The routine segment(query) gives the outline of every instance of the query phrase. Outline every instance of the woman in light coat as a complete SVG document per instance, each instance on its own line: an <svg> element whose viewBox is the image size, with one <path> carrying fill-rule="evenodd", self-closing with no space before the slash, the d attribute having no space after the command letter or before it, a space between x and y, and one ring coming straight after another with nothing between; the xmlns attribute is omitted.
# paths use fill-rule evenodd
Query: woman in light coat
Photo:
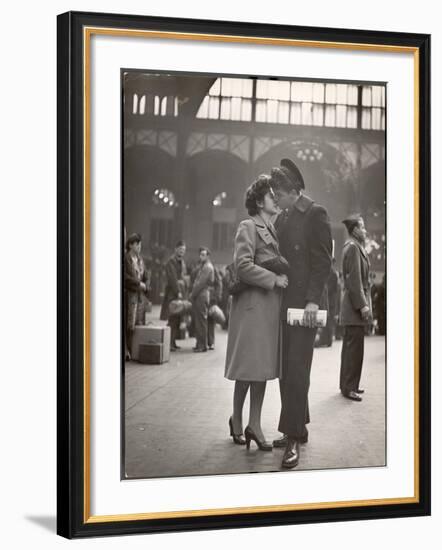
<svg viewBox="0 0 442 550"><path fill-rule="evenodd" d="M235 381L233 404L233 413L229 421L231 435L235 443L249 445L253 439L261 450L272 450L272 445L266 442L261 427L261 413L267 380L278 378L280 374L280 323L281 289L287 286L288 280L286 275L278 275L259 264L280 257L277 237L271 219L277 212L270 176L262 175L247 189L245 205L250 217L240 223L235 237L234 250L234 263L237 277L243 282L247 284L241 292L233 296L230 314L225 371L225 378ZM242 413L245 397L250 387L250 413L249 422L243 434L242 425Z"/></svg>

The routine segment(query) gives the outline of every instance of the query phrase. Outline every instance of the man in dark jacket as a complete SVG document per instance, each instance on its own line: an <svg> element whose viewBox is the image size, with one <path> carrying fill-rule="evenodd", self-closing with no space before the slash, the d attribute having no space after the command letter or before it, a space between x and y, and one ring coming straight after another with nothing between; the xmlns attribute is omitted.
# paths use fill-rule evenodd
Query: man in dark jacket
<svg viewBox="0 0 442 550"><path fill-rule="evenodd" d="M281 400L281 412L278 430L285 435L273 443L275 447L286 447L281 467L292 468L298 464L300 443L306 442L308 437L306 425L309 421L308 394L310 382L310 375L316 331L316 316L319 309L327 309L327 299L326 284L330 273L332 257L332 245L330 221L326 209L319 205L302 193L305 187L302 175L294 163L288 159L282 159L280 167L271 169L272 183L279 207L283 210L276 221L281 253L289 262L288 287L283 293L282 306L283 332L282 375L280 382ZM289 326L286 321L287 308L300 308L304 310L302 326Z"/></svg>
<svg viewBox="0 0 442 550"><path fill-rule="evenodd" d="M180 241L176 244L174 253L166 263L166 275L167 279L164 296L160 316L160 320L168 320L168 324L171 328L171 351L176 351L180 347L176 344L179 334L179 330L181 317L178 315L170 316L169 311L170 301L184 298L186 269L186 265L184 259L186 248L184 241Z"/></svg>
<svg viewBox="0 0 442 550"><path fill-rule="evenodd" d="M340 383L340 389L344 397L356 401L362 401L360 394L364 392L359 386L361 375L364 353L364 338L365 328L372 316L370 285L369 281L370 265L368 255L364 248L366 237L366 231L364 222L360 215L352 215L343 221L350 237L344 244L342 266L344 285L340 316L340 322L344 328L344 332L341 356Z"/></svg>

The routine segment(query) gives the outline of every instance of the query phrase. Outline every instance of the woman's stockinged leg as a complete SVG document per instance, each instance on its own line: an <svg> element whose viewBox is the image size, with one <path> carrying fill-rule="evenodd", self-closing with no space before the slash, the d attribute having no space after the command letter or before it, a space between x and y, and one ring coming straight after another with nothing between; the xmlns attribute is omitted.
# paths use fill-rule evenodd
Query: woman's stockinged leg
<svg viewBox="0 0 442 550"><path fill-rule="evenodd" d="M262 382L250 382L250 410L249 425L259 439L264 439L264 436L262 432L261 421L261 415L262 407L265 393L266 385L266 381Z"/></svg>
<svg viewBox="0 0 442 550"><path fill-rule="evenodd" d="M239 435L243 433L242 417L242 413L245 400L250 384L248 381L241 381L237 380L235 383L233 401L233 413L232 418L234 433Z"/></svg>

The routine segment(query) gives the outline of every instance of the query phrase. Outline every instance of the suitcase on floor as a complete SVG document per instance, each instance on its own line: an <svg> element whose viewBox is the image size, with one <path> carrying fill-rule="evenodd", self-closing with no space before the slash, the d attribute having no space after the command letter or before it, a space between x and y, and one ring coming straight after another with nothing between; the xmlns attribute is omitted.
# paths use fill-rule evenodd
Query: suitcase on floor
<svg viewBox="0 0 442 550"><path fill-rule="evenodd" d="M143 364L148 364L157 365L161 364L165 362L164 355L165 348L163 343L150 343L148 344L141 344L139 347L139 356L138 361Z"/></svg>
<svg viewBox="0 0 442 550"><path fill-rule="evenodd" d="M162 343L164 348L163 355L163 362L169 361L170 345L170 328L171 327L151 324L146 325L139 325L135 326L132 342L131 356L133 360L139 360L139 349L142 344Z"/></svg>

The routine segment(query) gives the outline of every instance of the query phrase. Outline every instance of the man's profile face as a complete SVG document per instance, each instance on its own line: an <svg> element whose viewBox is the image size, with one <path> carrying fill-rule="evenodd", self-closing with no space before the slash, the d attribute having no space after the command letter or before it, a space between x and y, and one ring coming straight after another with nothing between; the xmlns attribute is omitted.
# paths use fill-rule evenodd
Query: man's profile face
<svg viewBox="0 0 442 550"><path fill-rule="evenodd" d="M284 210L288 208L293 205L298 196L295 190L287 191L281 188L275 188L274 192L277 205L280 209Z"/></svg>
<svg viewBox="0 0 442 550"><path fill-rule="evenodd" d="M358 225L354 228L353 233L357 239L358 238L361 241L365 241L367 237L367 230L366 230L364 221L361 217L358 222Z"/></svg>

